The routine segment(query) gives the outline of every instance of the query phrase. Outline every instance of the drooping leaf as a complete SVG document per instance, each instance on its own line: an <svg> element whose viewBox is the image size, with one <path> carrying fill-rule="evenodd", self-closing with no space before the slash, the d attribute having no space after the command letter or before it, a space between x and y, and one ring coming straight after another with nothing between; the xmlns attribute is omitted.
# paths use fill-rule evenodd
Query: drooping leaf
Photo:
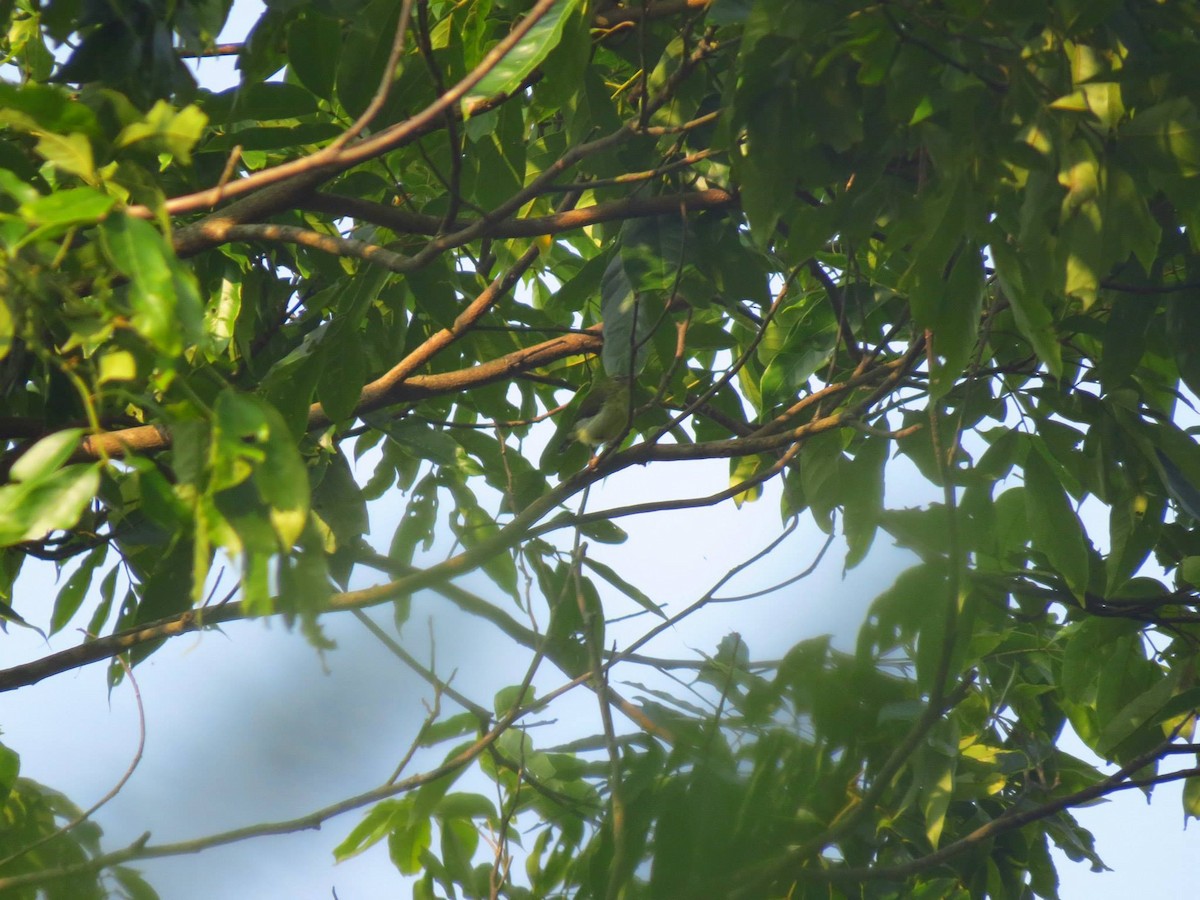
<svg viewBox="0 0 1200 900"><path fill-rule="evenodd" d="M1082 597L1088 583L1089 573L1088 542L1081 523L1064 490L1060 479L1035 443L1027 456L1024 470L1026 487L1025 497L1028 510L1028 518L1033 546L1046 554L1076 596Z"/></svg>

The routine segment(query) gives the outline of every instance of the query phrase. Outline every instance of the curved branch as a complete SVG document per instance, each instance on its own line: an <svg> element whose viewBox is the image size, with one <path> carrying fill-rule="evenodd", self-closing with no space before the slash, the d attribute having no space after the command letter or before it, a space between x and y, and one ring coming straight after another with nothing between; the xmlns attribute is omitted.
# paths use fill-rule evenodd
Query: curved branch
<svg viewBox="0 0 1200 900"><path fill-rule="evenodd" d="M259 221L294 205L297 198L339 172L405 145L435 127L445 112L453 110L453 105L445 106L440 102L453 95L465 83L465 79L415 117L338 152L335 162L322 162L331 151L329 147L310 156L259 174L266 175L294 167L291 173L264 182L264 189L218 213L179 230L174 237L174 248L181 257L195 254L225 241L228 229L248 221ZM459 230L431 242L413 258L413 266L422 266L444 251L482 237L495 223L505 219L534 197L548 190L565 171L586 157L621 143L639 132L639 119L630 119L610 134L572 147L547 167L528 185L492 211L488 218L477 220ZM671 75L662 89L645 107L649 114L669 101L678 86L702 60L715 51L718 45L702 41ZM486 102L496 106L508 98L494 98ZM470 114L477 114L486 108L473 106ZM547 0L540 0L535 10L547 5ZM246 183L249 179L233 183L233 187Z"/></svg>
<svg viewBox="0 0 1200 900"><path fill-rule="evenodd" d="M401 385L417 370L427 364L438 352L457 340L464 334L511 289L540 254L539 245L533 244L503 276L496 279L457 316L451 326L440 330L425 340L396 365L372 384L375 389L385 393L389 390ZM320 417L326 416L322 408Z"/></svg>
<svg viewBox="0 0 1200 900"><path fill-rule="evenodd" d="M508 55L534 26L546 15L558 0L538 0L525 17L486 54L479 64L456 84L414 116L348 147L335 143L307 157L255 173L230 184L175 198L166 202L161 210L168 215L176 215L212 207L224 200L300 176L306 180L326 178L361 162L384 154L413 139L435 124ZM142 204L127 207L126 214L150 219L158 212Z"/></svg>
<svg viewBox="0 0 1200 900"><path fill-rule="evenodd" d="M464 391L520 375L571 356L598 354L603 344L599 325L581 333L566 334L527 348L523 348L479 365L443 373L411 376L399 383L386 375L364 387L354 414L361 414L388 406ZM85 437L75 458L81 460L122 457L130 453L150 454L164 450L171 445L171 436L165 425L154 424L133 427ZM309 414L309 429L325 428L331 423L319 404L312 404Z"/></svg>

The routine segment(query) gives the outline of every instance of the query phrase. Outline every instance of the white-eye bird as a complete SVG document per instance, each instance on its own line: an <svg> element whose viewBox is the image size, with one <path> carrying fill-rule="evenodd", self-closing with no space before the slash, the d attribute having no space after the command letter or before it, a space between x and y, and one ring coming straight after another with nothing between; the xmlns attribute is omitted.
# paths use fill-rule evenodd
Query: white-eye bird
<svg viewBox="0 0 1200 900"><path fill-rule="evenodd" d="M594 448L618 438L626 428L629 419L630 379L626 377L605 377L593 383L581 400L575 419L568 432L567 438L560 447L560 451L573 440Z"/></svg>

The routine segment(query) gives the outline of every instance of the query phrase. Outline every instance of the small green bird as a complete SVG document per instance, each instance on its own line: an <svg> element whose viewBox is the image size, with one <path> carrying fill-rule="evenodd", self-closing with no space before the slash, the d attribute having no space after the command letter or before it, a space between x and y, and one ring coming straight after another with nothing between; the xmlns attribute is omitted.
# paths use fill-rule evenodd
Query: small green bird
<svg viewBox="0 0 1200 900"><path fill-rule="evenodd" d="M583 397L567 436L560 446L560 453L573 439L593 448L619 438L628 424L630 405L630 379L626 377L606 377L594 383Z"/></svg>

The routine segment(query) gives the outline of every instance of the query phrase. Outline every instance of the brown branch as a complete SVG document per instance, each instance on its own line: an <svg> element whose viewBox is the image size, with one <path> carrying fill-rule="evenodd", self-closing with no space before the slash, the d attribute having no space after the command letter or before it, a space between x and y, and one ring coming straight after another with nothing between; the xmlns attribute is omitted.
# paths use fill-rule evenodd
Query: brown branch
<svg viewBox="0 0 1200 900"><path fill-rule="evenodd" d="M223 242L218 236L222 228L243 223L261 221L286 210L296 208L296 198L352 165L334 167L313 167L303 168L283 182L269 184L198 222L180 228L173 233L173 244L176 254L182 258L194 255ZM476 115L497 108L520 94L522 90L538 80L539 76L536 72L509 95L500 95L471 104L470 113ZM408 135L397 146L403 146L441 127L440 121L432 121ZM224 186L212 189L218 200L210 205L244 191L225 191ZM140 208L132 214L142 215Z"/></svg>
<svg viewBox="0 0 1200 900"><path fill-rule="evenodd" d="M366 242L289 225L269 224L240 224L224 223L211 233L221 235L222 243L238 241L244 242L265 241L295 244L337 256L354 258L371 262L396 273L410 272L418 267L412 259L380 246Z"/></svg>
<svg viewBox="0 0 1200 900"><path fill-rule="evenodd" d="M458 393L507 379L567 357L600 353L602 342L599 326L594 326L588 333L565 335L468 368L431 375L415 375L399 382L388 373L364 387L355 411L356 415L404 402L409 402L450 393ZM329 422L319 404L312 404L309 416L309 429L325 427Z"/></svg>
<svg viewBox="0 0 1200 900"><path fill-rule="evenodd" d="M828 384L824 387L805 396L755 432L756 436L772 434L809 407L841 394L874 382L885 372L890 372L889 381L897 380L908 372L924 347L923 341L919 341L912 345L903 357L865 370L848 378L842 382Z"/></svg>
<svg viewBox="0 0 1200 900"><path fill-rule="evenodd" d="M169 216L210 208L226 197L236 196L294 179L309 185L367 160L375 158L400 147L436 124L515 48L535 24L545 16L558 0L537 0L526 16L486 54L479 64L456 84L418 113L406 120L349 146L334 143L306 157L288 162L247 176L219 190L215 187L168 200L160 210ZM142 204L127 207L126 214L151 219L158 211Z"/></svg>
<svg viewBox="0 0 1200 900"><path fill-rule="evenodd" d="M174 247L178 256L192 255L227 241L229 229L246 222L263 220L286 208L294 207L298 199L317 185L342 170L408 143L434 127L441 119L429 112L437 107L436 102L416 117L340 151L337 163L319 164L319 153L297 162L296 170L284 184L269 183L260 191L199 222L179 230L174 237ZM413 258L411 265L421 267L446 250L488 235L489 230L538 195L547 191L565 171L589 155L613 147L637 133L638 121L627 121L613 133L571 148L545 169L528 185L504 202L487 217L467 224L461 229L432 241ZM701 43L671 75L662 89L646 107L652 112L668 101L678 86L702 60L717 49L717 45L706 41ZM439 219L429 233L438 233L446 223ZM579 227L588 221L573 224L568 220L562 227ZM497 105L507 98L493 98L486 103ZM439 108L443 114L454 107ZM457 86L443 96L449 98ZM483 110L472 107L473 114ZM538 10L545 0L539 0Z"/></svg>
<svg viewBox="0 0 1200 900"><path fill-rule="evenodd" d="M197 59L240 55L244 45L239 43L228 43L224 44L218 44L208 48L204 48L196 51L180 51L178 54L181 59Z"/></svg>
<svg viewBox="0 0 1200 900"><path fill-rule="evenodd" d="M705 149L664 163L653 169L625 173L611 178L576 182L568 184L557 184L550 187L547 191L590 190L623 186L651 180L681 168L687 168L721 151Z"/></svg>
<svg viewBox="0 0 1200 900"><path fill-rule="evenodd" d="M737 195L721 189L709 189L676 195L615 200L550 215L500 220L460 220L447 225L455 231L479 231L471 237L485 236L500 239L543 236L617 220L658 216L673 213L683 209L690 212L731 208L738 204ZM446 223L442 217L415 213L387 204L329 193L308 193L297 200L297 208L325 214L334 217L347 217L385 227L399 233L437 235ZM230 226L216 223L207 230L209 236L223 242Z"/></svg>
<svg viewBox="0 0 1200 900"><path fill-rule="evenodd" d="M416 265L424 265L446 250L486 236L490 227L496 222L504 220L547 189L567 170L590 155L611 148L636 135L639 127L637 118L625 121L617 130L605 136L572 147L547 166L525 187L511 196L483 218L462 229L431 241L413 258ZM716 50L718 45L704 41L671 73L664 86L645 106L648 115L671 100L675 90L708 55Z"/></svg>
<svg viewBox="0 0 1200 900"><path fill-rule="evenodd" d="M602 347L601 326L597 325L583 333L567 334L477 365L445 373L411 376L399 382L388 374L364 386L354 413L358 415L396 404L466 391L519 375L571 356L597 354ZM774 450L815 432L809 423L783 432L777 430L777 424L799 411L795 407L775 422L770 431L763 430L751 440L743 438L689 445L666 445L653 452L644 444L625 451L636 456L635 462L648 462L652 459L693 459L711 457L724 458ZM165 425L153 424L86 436L75 456L78 461L121 457L130 453L151 454L166 449L172 441ZM907 357L838 385L833 385L804 399L796 407L805 407L821 398L875 381L885 370L891 371L886 383L891 384L905 368ZM312 404L309 414L309 428L314 430L331 425L320 404ZM835 422L827 422L821 427L826 429L848 424L849 418Z"/></svg>
<svg viewBox="0 0 1200 900"><path fill-rule="evenodd" d="M436 354L460 338L512 288L541 252L538 245L531 245L512 267L502 276L492 281L455 319L450 328L444 328L429 337L390 370L373 383L377 390L384 391L402 384L420 368L429 363Z"/></svg>
<svg viewBox="0 0 1200 900"><path fill-rule="evenodd" d="M482 364L448 372L429 375L414 375L397 384L386 376L365 386L355 411L357 415L400 403L411 402L452 393L458 393L518 376L570 356L600 353L602 342L599 325L584 332L563 335L530 347L520 349ZM79 460L121 457L129 453L152 454L170 447L171 439L167 426L157 424L132 427L85 437L75 458ZM312 404L309 415L309 428L328 427L329 421L319 404Z"/></svg>
<svg viewBox="0 0 1200 900"><path fill-rule="evenodd" d="M613 7L597 13L593 19L594 27L601 29L612 28L623 24L669 17L704 10L711 4L712 0L659 0L659 2L630 6Z"/></svg>

